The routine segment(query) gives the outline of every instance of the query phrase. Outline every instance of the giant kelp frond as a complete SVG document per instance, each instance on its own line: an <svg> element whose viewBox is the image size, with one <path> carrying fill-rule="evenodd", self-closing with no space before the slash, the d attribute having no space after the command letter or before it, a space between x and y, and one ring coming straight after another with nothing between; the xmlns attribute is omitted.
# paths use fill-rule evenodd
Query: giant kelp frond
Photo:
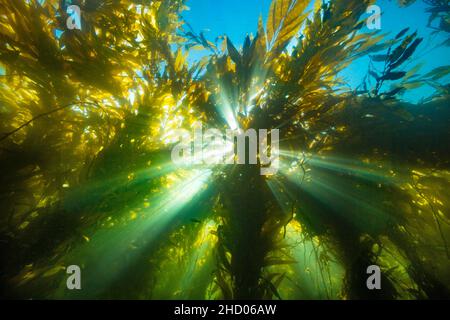
<svg viewBox="0 0 450 320"><path fill-rule="evenodd" d="M360 18L368 4L363 2L348 4L331 3L315 10L312 20L308 19L304 30L299 37L297 45L292 49L292 54L284 54L277 59L275 73L277 77L270 80L274 83L270 89L271 95L267 104L267 113L271 114L272 120L279 125L285 126L287 122L294 123L297 115L320 109L324 100L323 97L338 89L340 83L337 74L346 66L360 53L368 49L379 41L381 37L373 37L369 39L367 35L357 33L362 25ZM277 108L275 112L271 110L271 104ZM280 104L283 108L278 108Z"/></svg>
<svg viewBox="0 0 450 320"><path fill-rule="evenodd" d="M422 0L429 6L426 10L430 15L428 21L428 27L435 29L435 32L439 32L443 31L446 32L450 32L450 5L448 0ZM399 6L404 7L410 6L416 2L416 0L397 0ZM450 42L447 40L443 43L448 46ZM439 20L439 24L434 24L435 20Z"/></svg>
<svg viewBox="0 0 450 320"><path fill-rule="evenodd" d="M7 275L15 273L30 262L48 264L47 258L70 248L81 240L80 230L96 225L98 221L122 214L123 208L143 199L160 184L159 177L168 173L168 169L161 167L160 173L143 171L145 165L163 165L168 158L161 143L161 118L152 116L156 105L175 107L174 95L180 91L175 82L160 76L158 63L174 60L175 53L165 54L160 47L150 45L151 41L169 42L177 25L176 20L182 2L152 2L147 6L131 6L126 2L91 3L82 9L86 14L83 26L87 32L66 31L58 38L54 31L65 23L64 7L60 9L61 20L51 2L43 4L5 1L2 5L2 34L1 61L6 73L2 78L2 115L11 119L2 123L2 165L11 169L10 173L2 176L2 202L5 214L2 218L3 233L10 240L17 239L33 253L12 259L10 268L6 265ZM145 34L146 20L154 24L152 34ZM45 225L55 230L50 239L46 236ZM121 193L120 202L109 201ZM129 29L116 30L122 24ZM12 252L19 247L10 247L7 252ZM149 139L147 134L158 133ZM152 177L154 184L147 184ZM16 91L14 98L9 93Z"/></svg>

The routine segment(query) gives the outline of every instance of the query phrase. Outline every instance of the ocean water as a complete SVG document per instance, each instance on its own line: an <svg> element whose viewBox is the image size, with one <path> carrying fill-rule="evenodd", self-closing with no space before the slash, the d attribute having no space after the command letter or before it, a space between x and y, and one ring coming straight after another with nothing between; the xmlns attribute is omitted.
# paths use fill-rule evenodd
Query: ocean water
<svg viewBox="0 0 450 320"><path fill-rule="evenodd" d="M203 32L208 40L213 40L220 36L226 35L238 46L242 46L246 35L255 34L259 17L262 17L265 24L269 12L271 0L247 0L243 1L237 0L218 1L202 0L187 0L186 5L190 8L181 15L196 32ZM407 66L411 67L420 64L419 74L425 74L438 67L450 65L450 47L440 45L449 38L449 33L443 32L436 33L434 28L439 25L439 19L435 20L429 28L428 23L431 14L426 10L430 7L423 1L419 0L406 7L399 6L396 0L379 0L374 3L379 6L382 12L380 33L386 34L387 39L394 37L400 31L409 27L411 31L417 31L419 36L425 39L416 51L414 58ZM342 75L351 88L357 88L367 74L368 65L370 61L369 57L364 57L354 62ZM426 85L414 90L409 90L403 97L406 101L417 102L430 96L434 89ZM207 53L206 51L192 52L190 59L196 61ZM360 32L367 32L371 31L365 27Z"/></svg>
<svg viewBox="0 0 450 320"><path fill-rule="evenodd" d="M330 16L324 4L311 28L304 28L281 50L265 50L263 41L243 40L256 33L259 16L266 25L272 0L188 0L184 11L182 0L118 1L0 0L0 119L0 297L24 299L440 299L450 299L450 180L449 7L441 0L444 19L435 18L430 25L430 1L400 1L375 2L382 12L379 30L372 31L363 23L360 33L383 37L382 50L361 56L336 75L332 72L357 51L334 51L335 37L345 42L358 24L361 0L336 0L341 6ZM275 171L262 175L268 164L262 157L269 149L260 144L257 163L224 163L236 146L232 137L211 151L202 131L197 135L199 124L220 133L237 128L253 133L270 130L270 151ZM194 48L185 26L213 42L227 36L219 51ZM69 5L80 5L80 28L75 28L65 8ZM236 147L257 157L256 138L248 149L245 136ZM174 161L178 150L187 156L193 150L201 161ZM303 30L311 30L304 49L298 49ZM203 160L217 157L222 160L212 164ZM194 131L194 143L183 141ZM349 28L339 28L351 16ZM424 41L413 40L413 31ZM283 4L296 0L273 0ZM342 21L336 12L346 12ZM368 20L369 12L359 19Z"/></svg>

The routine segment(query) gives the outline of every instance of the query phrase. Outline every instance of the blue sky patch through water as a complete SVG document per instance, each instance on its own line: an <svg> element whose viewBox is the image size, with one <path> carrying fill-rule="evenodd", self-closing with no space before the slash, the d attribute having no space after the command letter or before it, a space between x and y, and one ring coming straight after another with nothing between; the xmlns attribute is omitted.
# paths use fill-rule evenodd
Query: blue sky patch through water
<svg viewBox="0 0 450 320"><path fill-rule="evenodd" d="M219 36L227 35L236 46L241 46L247 34L256 34L258 19L261 15L265 23L270 7L271 0L188 0L187 5L190 9L183 13L183 17L192 27L196 33L203 32L208 40L213 41ZM419 36L425 39L410 60L403 66L408 70L419 64L423 64L418 73L424 74L437 67L449 64L450 51L448 47L438 45L448 39L448 35L444 32L432 34L434 30L427 26L430 13L426 12L427 5L421 0L405 8L400 8L395 1L381 0L376 3L382 10L381 33L390 33L385 39L391 39L400 31L409 26L411 32L417 30ZM356 61L342 73L342 76L352 89L359 86L367 73L369 61L369 57L365 57ZM408 90L404 97L405 100L416 102L429 96L434 90L428 86L424 86L415 90ZM209 53L205 51L198 51L191 54L190 60L197 60ZM365 27L364 31L370 31Z"/></svg>

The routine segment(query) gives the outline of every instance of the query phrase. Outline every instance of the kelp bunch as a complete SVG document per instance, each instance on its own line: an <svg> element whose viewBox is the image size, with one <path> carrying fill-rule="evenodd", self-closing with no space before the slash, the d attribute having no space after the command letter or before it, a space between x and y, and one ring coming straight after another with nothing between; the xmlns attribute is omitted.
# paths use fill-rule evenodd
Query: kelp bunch
<svg viewBox="0 0 450 320"><path fill-rule="evenodd" d="M449 138L448 84L444 83L449 67L440 67L422 76L405 66L422 42L418 34L405 29L393 38L377 33L365 33L363 15L372 1L333 1L273 0L265 27L260 19L256 35L247 37L240 49L229 38L223 36L221 46L196 33L178 16L183 9L182 0L156 1L78 1L83 13L83 30L65 30L65 4L58 1L1 1L0 32L1 93L0 158L2 173L0 186L2 266L3 296L23 298L189 298L260 299L337 298L355 299L378 298L449 298L449 153L444 142ZM176 128L190 129L201 121L204 128L281 129L280 171L272 176L260 176L260 165L175 167L170 158ZM340 74L357 59L368 56L372 59L365 82L357 90L348 90ZM400 100L400 94L426 84L437 89L431 98L417 105ZM82 267L83 290L67 290L65 268L73 263ZM383 290L369 291L366 286L368 265L381 266ZM188 63L189 51L200 47L210 51L207 57L196 63Z"/></svg>
<svg viewBox="0 0 450 320"><path fill-rule="evenodd" d="M448 0L423 0L423 2L429 7L425 10L430 14L428 22L428 26L434 28L436 33L442 31L446 32L450 32L450 17L449 12L450 8L450 4ZM403 7L406 7L416 2L416 0L398 0L398 4ZM436 19L439 22L436 26L435 24ZM448 40L446 43L448 44Z"/></svg>

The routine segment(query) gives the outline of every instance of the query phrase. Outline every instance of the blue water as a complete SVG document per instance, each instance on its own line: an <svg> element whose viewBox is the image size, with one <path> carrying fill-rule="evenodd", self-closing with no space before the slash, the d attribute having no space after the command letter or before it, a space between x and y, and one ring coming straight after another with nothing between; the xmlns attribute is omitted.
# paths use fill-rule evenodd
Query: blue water
<svg viewBox="0 0 450 320"><path fill-rule="evenodd" d="M227 35L237 46L241 46L247 34L255 34L259 16L262 16L265 23L269 11L271 0L187 0L187 6L191 9L184 12L183 16L197 33L203 31L208 40L214 41L217 36ZM442 32L432 35L433 29L427 27L429 13L425 12L427 5L421 0L406 8L400 8L395 1L381 0L376 3L382 10L381 33L390 33L387 38L393 38L398 32L407 27L412 31L418 30L419 36L426 38L416 51L412 59L402 66L408 70L420 63L424 64L418 73L424 74L439 66L450 65L450 47L435 47L448 38L448 33ZM346 82L353 88L357 87L367 73L369 58L365 57L352 64L342 75ZM427 85L417 89L407 91L403 98L409 101L416 102L421 99L429 96L433 93L433 89ZM209 53L204 51L194 51L190 57L191 61L196 60ZM438 18L434 23L438 23Z"/></svg>

